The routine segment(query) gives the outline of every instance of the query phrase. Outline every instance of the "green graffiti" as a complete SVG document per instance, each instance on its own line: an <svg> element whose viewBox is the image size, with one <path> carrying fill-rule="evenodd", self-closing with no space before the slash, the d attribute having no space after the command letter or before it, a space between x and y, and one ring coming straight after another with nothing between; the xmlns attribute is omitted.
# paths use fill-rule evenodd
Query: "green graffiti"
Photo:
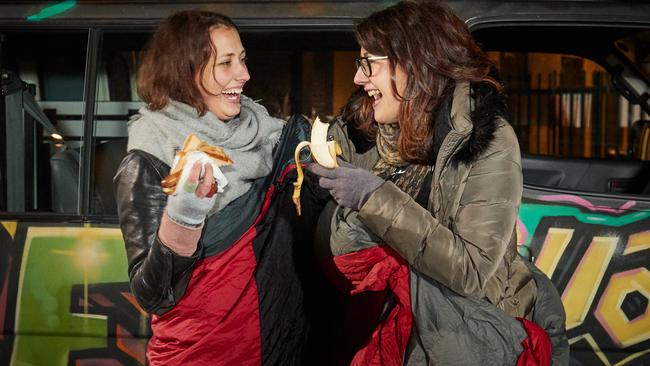
<svg viewBox="0 0 650 366"><path fill-rule="evenodd" d="M37 13L29 16L28 15L27 20L32 21L40 21L53 16L64 12L76 6L77 0L67 0L44 8Z"/></svg>
<svg viewBox="0 0 650 366"><path fill-rule="evenodd" d="M620 227L638 221L645 219L650 217L650 211L637 211L616 217L602 214L581 211L579 208L571 206L536 204L522 204L520 208L519 215L528 233L526 240L523 244L522 248L528 247L532 238L533 234L542 218L547 217L573 217L580 222L588 224L607 225L605 226Z"/></svg>
<svg viewBox="0 0 650 366"><path fill-rule="evenodd" d="M16 333L21 335L15 341L11 365L68 365L68 351L106 347L107 320L102 316L92 314L92 309L85 314L70 314L71 289L73 285L128 281L126 257L118 230L101 229L97 230L77 228L73 233L48 236L42 234L36 235L25 243L17 307Z"/></svg>

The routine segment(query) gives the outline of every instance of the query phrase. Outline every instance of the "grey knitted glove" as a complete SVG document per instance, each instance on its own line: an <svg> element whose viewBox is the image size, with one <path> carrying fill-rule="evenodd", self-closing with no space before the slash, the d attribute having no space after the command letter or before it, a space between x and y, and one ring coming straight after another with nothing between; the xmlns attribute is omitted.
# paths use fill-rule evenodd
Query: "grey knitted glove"
<svg viewBox="0 0 650 366"><path fill-rule="evenodd" d="M308 170L317 175L320 176L319 185L323 188L327 189L338 204L358 211L368 199L372 193L382 185L384 181L383 179L362 168L356 167L338 158L337 159L339 167L331 169L324 167L314 162L308 166Z"/></svg>
<svg viewBox="0 0 650 366"><path fill-rule="evenodd" d="M206 216L215 203L216 199L215 193L217 189L213 171L213 167L206 153L198 152L194 152L189 154L179 180L176 191L168 197L166 209L167 214L172 221L185 226L198 226L204 221Z"/></svg>

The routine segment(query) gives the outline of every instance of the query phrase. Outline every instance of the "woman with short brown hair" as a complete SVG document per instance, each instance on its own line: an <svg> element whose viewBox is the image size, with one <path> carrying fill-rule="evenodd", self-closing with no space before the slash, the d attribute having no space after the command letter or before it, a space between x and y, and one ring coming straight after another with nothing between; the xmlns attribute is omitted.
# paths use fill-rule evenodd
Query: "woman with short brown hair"
<svg viewBox="0 0 650 366"><path fill-rule="evenodd" d="M151 326L153 333L147 347L147 359L150 365L222 365L301 364L309 323L303 302L305 295L304 284L295 262L299 259L292 247L296 241L311 237L310 206L306 204L301 218L297 218L293 210L282 210L283 205L291 205L291 185L282 184L284 171L300 136L306 135L304 123L288 123L270 116L265 108L241 93L250 78L246 61L246 53L235 25L226 15L202 11L184 11L172 15L163 22L152 38L139 69L138 84L140 93L146 104L129 123L128 151L114 179L120 224L126 247L131 291L142 308L152 315ZM212 156L216 151L228 165L217 165ZM200 144L184 143L189 135L197 136ZM178 164L180 179L169 173Z"/></svg>
<svg viewBox="0 0 650 366"><path fill-rule="evenodd" d="M159 110L167 106L170 100L180 101L195 108L202 116L207 110L203 98L195 80L197 73L204 73L213 54L217 51L210 35L211 29L217 28L230 29L237 32L237 28L231 19L218 13L185 11L177 13L172 17L155 33L150 41L139 66L137 76L138 93L150 109ZM188 38L193 38L193 42L187 42Z"/></svg>

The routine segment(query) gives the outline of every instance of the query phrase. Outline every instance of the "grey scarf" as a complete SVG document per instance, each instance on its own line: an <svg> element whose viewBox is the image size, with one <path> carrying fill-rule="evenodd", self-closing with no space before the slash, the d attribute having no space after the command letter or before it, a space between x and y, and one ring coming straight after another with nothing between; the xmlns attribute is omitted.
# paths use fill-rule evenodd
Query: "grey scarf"
<svg viewBox="0 0 650 366"><path fill-rule="evenodd" d="M219 195L210 215L217 212L249 190L253 181L270 173L272 166L272 150L280 136L285 121L270 116L264 107L242 94L241 99L241 113L227 122L220 121L213 113L209 112L200 117L194 108L181 102L172 101L162 110L152 111L145 107L141 108L138 114L132 117L128 124L129 137L127 151L138 149L151 154L171 167L176 151L181 149L185 138L192 133L209 144L223 148L233 161L233 165L220 168L228 180L228 184Z"/></svg>

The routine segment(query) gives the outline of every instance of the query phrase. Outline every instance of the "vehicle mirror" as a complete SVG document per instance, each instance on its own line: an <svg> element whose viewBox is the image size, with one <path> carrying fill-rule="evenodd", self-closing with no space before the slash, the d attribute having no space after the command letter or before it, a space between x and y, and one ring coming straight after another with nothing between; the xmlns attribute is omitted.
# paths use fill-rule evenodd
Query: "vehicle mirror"
<svg viewBox="0 0 650 366"><path fill-rule="evenodd" d="M650 86L640 73L636 72L630 65L626 65L625 61L613 54L611 54L605 59L611 71L612 77L612 83L617 90L622 95L632 104L639 104L644 111L650 114Z"/></svg>

